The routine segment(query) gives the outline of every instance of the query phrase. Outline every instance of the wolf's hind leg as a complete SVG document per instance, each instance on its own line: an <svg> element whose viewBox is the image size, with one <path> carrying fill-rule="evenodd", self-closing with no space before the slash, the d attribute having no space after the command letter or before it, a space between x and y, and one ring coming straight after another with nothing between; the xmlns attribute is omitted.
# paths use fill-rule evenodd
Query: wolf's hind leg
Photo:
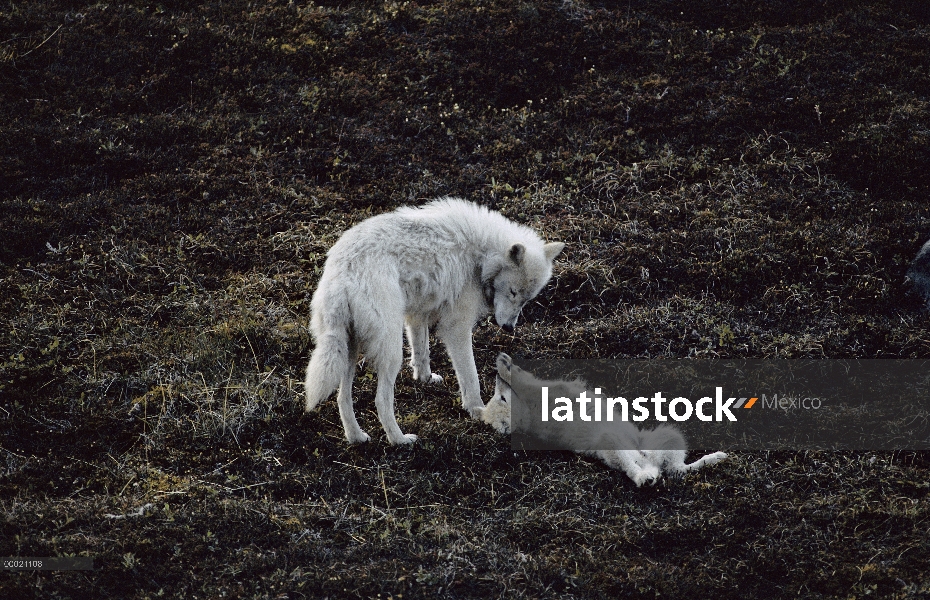
<svg viewBox="0 0 930 600"><path fill-rule="evenodd" d="M370 440L370 436L360 428L354 410L352 394L352 387L356 371L357 351L357 346L354 341L350 339L349 344L349 356L348 367L341 380L337 399L341 419L347 439L350 443L363 443Z"/></svg>
<svg viewBox="0 0 930 600"><path fill-rule="evenodd" d="M379 418L386 433L389 443L396 445L414 443L417 439L416 434L403 434L396 420L394 404L394 387L399 367L395 369L379 369L375 402Z"/></svg>
<svg viewBox="0 0 930 600"><path fill-rule="evenodd" d="M404 321L403 294L397 282L390 278L366 280L366 287L357 293L370 301L364 308L353 312L354 324L361 350L365 353L366 361L377 376L375 403L379 419L391 444L409 444L417 439L415 435L406 435L400 430L394 411L394 385L404 360Z"/></svg>
<svg viewBox="0 0 930 600"><path fill-rule="evenodd" d="M382 325L386 329L378 339L371 343L367 357L371 362L377 374L377 386L375 398L375 403L379 419L384 429L389 442L395 445L413 443L418 437L413 434L404 434L398 425L395 414L395 380L403 364L402 323L402 318L397 318L394 331L390 331L392 322L387 321Z"/></svg>

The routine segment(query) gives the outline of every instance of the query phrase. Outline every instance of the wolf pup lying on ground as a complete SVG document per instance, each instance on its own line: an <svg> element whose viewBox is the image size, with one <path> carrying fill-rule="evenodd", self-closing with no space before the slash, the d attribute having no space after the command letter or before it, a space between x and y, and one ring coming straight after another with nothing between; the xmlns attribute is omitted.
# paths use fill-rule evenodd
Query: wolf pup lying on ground
<svg viewBox="0 0 930 600"><path fill-rule="evenodd" d="M430 371L428 348L429 327L435 325L437 337L444 342L458 380L464 409L476 417L484 410L472 345L472 330L478 320L493 310L497 324L511 333L524 305L538 294L551 276L553 259L563 250L563 243L544 243L534 231L485 208L457 198L441 198L419 208L406 207L368 219L345 232L328 253L322 277L312 300L311 328L316 344L305 374L306 410L312 410L339 386L338 401L341 420L349 443L361 443L370 439L356 421L351 392L358 354L362 351L378 375L375 405L390 444L412 444L418 437L400 432L394 413L394 383L403 361L403 338L405 328L411 349L411 364L416 380L436 383L443 379Z"/></svg>
<svg viewBox="0 0 930 600"><path fill-rule="evenodd" d="M719 462L727 457L727 453L719 452L707 455L690 464L685 464L686 448L685 439L679 430L672 426L662 425L652 430L639 430L634 424L619 420L610 431L610 439L602 441L605 447L624 448L620 450L603 450L581 451L581 453L595 456L605 462L609 467L622 470L639 486L645 483L654 484L659 480L662 474L679 475ZM501 352L497 359L497 375L494 395L485 408L479 411L479 418L493 426L499 432L507 434L511 432L511 413L514 405L518 405L524 410L526 399L519 398L511 385L514 373L520 373L520 378L531 378L539 383L532 388L549 387L551 397L576 398L585 388L585 383L579 380L569 381L562 380L544 381L536 379L515 365L507 354ZM579 433L560 423L558 432L553 428L550 441L571 445L571 437Z"/></svg>

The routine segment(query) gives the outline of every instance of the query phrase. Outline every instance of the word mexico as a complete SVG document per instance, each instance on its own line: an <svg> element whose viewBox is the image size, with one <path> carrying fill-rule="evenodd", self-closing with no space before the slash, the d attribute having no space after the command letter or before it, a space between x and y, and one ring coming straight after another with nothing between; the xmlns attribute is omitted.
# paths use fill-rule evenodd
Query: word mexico
<svg viewBox="0 0 930 600"><path fill-rule="evenodd" d="M670 400L664 398L661 391L657 392L651 397L637 397L630 402L624 397L608 398L601 398L602 388L594 388L593 397L589 397L586 390L582 391L574 401L578 406L578 416L581 421L612 422L619 407L619 421L645 422L652 416L656 421L667 422L670 418L674 421L683 422L695 416L699 421L723 421L724 417L733 423L738 420L730 408L751 408L758 398L742 398L730 397L724 400L723 387L716 387L715 397L704 397L693 403L686 397L676 397ZM551 416L552 421L574 421L573 401L566 397L558 397L553 400ZM550 418L549 388L544 385L541 389L541 421L548 422ZM587 412L593 402L592 413ZM667 401L667 411L662 410Z"/></svg>

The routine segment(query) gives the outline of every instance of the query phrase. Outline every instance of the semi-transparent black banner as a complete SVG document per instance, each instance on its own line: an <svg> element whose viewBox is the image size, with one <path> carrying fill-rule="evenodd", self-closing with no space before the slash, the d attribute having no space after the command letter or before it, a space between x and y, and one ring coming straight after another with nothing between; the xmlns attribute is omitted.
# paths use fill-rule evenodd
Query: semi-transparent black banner
<svg viewBox="0 0 930 600"><path fill-rule="evenodd" d="M606 450L659 449L643 447L651 437L642 433L663 426L673 426L683 433L690 447L719 450L784 450L795 449L912 450L930 449L930 360L594 360L524 361L516 359L510 376L513 447L521 449Z"/></svg>

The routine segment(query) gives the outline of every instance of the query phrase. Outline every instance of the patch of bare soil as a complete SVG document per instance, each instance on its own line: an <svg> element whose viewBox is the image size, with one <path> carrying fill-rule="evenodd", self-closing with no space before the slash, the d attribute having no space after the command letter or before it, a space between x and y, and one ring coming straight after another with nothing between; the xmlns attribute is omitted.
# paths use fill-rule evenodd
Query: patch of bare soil
<svg viewBox="0 0 930 600"><path fill-rule="evenodd" d="M94 571L0 572L0 596L9 598L520 597L908 598L930 596L928 455L920 453L743 453L686 478L643 490L600 464L571 454L514 455L507 440L462 413L453 387L420 387L402 372L396 393L401 426L421 438L411 449L387 446L373 410L373 377L362 371L355 387L359 414L374 441L360 448L345 444L334 401L306 416L297 401L309 349L309 301L328 249L341 231L371 215L448 193L472 198L567 244L552 280L513 337L479 324L475 352L488 397L496 352L542 357L928 358L928 317L904 278L909 263L930 234L930 10L918 2L507 1L347 2L244 1L87 3L26 1L0 6L0 464L0 556L93 556ZM434 369L452 379L448 360L437 350Z"/></svg>

